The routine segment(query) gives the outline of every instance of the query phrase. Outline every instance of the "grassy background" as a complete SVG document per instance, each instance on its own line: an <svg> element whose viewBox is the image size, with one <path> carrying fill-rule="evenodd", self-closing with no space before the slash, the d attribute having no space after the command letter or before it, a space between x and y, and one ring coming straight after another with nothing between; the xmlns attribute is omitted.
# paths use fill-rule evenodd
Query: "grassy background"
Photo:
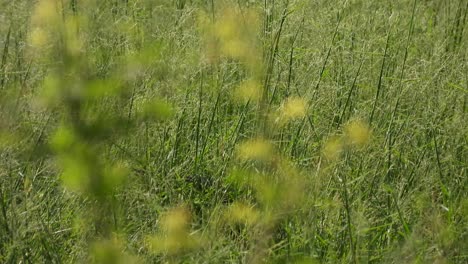
<svg viewBox="0 0 468 264"><path fill-rule="evenodd" d="M315 1L232 1L238 28L244 27L248 10L257 11L259 22L255 54L265 67L259 69L264 93L263 103L240 103L233 100L233 89L253 74L242 60L226 57L209 64L204 60L204 37L200 16L212 24L228 20L223 12L224 2L195 0L59 1L60 26L74 17L87 18L77 27L83 42L76 54L66 48L72 43L65 30L54 28L40 49L35 49L30 40L37 25L37 1L0 1L0 263L127 262L122 254L137 262L234 263L254 262L291 263L302 261L306 263L466 263L468 259L468 202L467 198L468 124L467 114L468 88L467 38L468 4L467 0ZM270 172L272 166L246 164L235 159L236 148L243 142L260 134L273 144L279 156L291 163L301 176L303 188L294 190L294 183L278 181L278 195L290 189L304 193L303 200L292 208L273 211L275 221L261 225L229 224L223 215L234 201L250 204L265 219L270 212L255 188L232 182L232 175L239 171ZM146 245L147 236L159 233L164 213L182 204L191 212L190 233L204 237L198 248L170 253L151 250ZM94 172L107 164L124 163L130 172L122 184L91 183L89 189L76 191L63 185L63 159L77 162L70 177L82 177L77 168L89 166L91 178L106 177ZM372 138L364 148L344 150L340 158L332 162L325 160L322 153L328 139L344 133L344 125L355 119L363 120L372 130ZM278 109L287 97L301 97L308 105L306 116L282 126L263 125L264 113ZM69 127L85 150L60 149L60 127ZM118 87L112 95L87 97L85 92L99 86L109 90ZM155 101L156 120L149 120L140 114L147 103Z"/></svg>

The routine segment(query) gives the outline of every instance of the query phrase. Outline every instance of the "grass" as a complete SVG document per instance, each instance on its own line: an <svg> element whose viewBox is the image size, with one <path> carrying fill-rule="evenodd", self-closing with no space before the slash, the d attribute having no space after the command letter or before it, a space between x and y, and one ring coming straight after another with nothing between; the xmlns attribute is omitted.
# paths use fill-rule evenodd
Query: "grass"
<svg viewBox="0 0 468 264"><path fill-rule="evenodd" d="M466 263L468 259L468 205L467 194L468 128L467 109L468 95L467 30L468 4L467 0L317 1L225 1L177 0L85 1L76 0L0 1L0 263L60 263L65 262L120 263Z"/></svg>

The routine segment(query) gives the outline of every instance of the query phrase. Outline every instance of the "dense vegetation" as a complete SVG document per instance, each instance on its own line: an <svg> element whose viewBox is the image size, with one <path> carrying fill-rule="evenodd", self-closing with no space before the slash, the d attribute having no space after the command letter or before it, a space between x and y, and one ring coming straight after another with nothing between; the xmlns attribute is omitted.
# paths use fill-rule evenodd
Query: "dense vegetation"
<svg viewBox="0 0 468 264"><path fill-rule="evenodd" d="M219 0L0 0L0 263L456 263L468 263L468 28L468 1L464 0L256 0L223 1Z"/></svg>

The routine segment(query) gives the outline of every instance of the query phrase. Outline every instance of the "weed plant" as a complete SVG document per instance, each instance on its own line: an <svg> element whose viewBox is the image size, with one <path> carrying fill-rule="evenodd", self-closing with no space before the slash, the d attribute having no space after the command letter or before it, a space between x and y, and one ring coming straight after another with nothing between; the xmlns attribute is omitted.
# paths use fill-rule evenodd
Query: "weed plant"
<svg viewBox="0 0 468 264"><path fill-rule="evenodd" d="M468 29L468 0L335 0L241 0L237 1L207 0L0 0L0 263L468 263Z"/></svg>

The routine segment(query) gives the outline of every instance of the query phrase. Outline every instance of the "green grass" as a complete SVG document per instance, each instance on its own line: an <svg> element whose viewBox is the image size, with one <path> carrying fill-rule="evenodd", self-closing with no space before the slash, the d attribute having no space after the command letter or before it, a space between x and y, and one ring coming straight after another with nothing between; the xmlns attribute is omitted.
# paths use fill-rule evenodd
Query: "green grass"
<svg viewBox="0 0 468 264"><path fill-rule="evenodd" d="M130 263L369 263L466 263L468 259L468 4L467 0L359 0L338 1L316 0L251 1L159 0L95 1L67 0L14 1L0 0L0 263ZM272 116L287 111L288 98L299 98L308 106L285 124L274 123ZM251 79L261 89L259 98L236 100L236 88ZM368 126L373 133L361 146L350 141L356 128L358 141ZM340 157L326 158L331 142L337 142ZM246 50L225 49L236 40L248 45ZM243 213L244 221L233 222L236 213ZM179 242L173 249L166 244L172 239ZM54 3L41 13L41 3Z"/></svg>

